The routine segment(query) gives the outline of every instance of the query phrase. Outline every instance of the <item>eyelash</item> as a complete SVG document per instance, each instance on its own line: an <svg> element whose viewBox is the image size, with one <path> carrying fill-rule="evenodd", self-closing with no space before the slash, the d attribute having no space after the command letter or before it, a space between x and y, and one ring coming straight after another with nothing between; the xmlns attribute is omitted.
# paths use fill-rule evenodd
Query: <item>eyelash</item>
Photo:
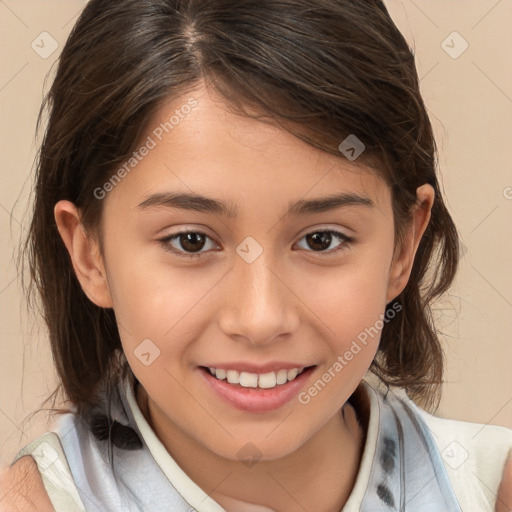
<svg viewBox="0 0 512 512"><path fill-rule="evenodd" d="M184 230L158 240L165 250L173 253L180 257L193 259L201 256L205 252L192 253L188 253L174 249L169 245L171 241L177 239L182 235L193 233L194 234L199 234L208 238L216 243L213 239L203 232L194 230ZM322 255L324 254L330 255L344 249L356 240L355 239L335 230L317 230L304 234L300 240L303 239L309 235L321 233L327 233L332 234L342 243L335 249L328 251L306 251Z"/></svg>

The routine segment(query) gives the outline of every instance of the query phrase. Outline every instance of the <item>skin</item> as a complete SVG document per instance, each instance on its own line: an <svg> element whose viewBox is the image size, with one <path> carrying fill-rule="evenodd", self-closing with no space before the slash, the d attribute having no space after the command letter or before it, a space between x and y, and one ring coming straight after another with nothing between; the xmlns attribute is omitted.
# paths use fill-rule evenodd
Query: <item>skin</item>
<svg viewBox="0 0 512 512"><path fill-rule="evenodd" d="M205 491L228 511L339 511L348 498L358 472L366 427L357 421L356 411L347 401L365 375L379 346L377 335L305 406L295 399L279 409L263 413L244 412L223 401L206 385L198 367L236 361L288 361L301 366L317 365L303 389L307 390L349 347L358 334L374 324L407 283L418 244L429 220L435 192L428 184L417 188L417 205L403 243L396 246L390 189L375 170L351 164L347 159L322 152L274 126L230 113L219 97L203 86L162 106L151 121L147 135L193 95L199 103L103 200L103 252L98 243L98 232L88 232L80 222L80 213L70 201L60 201L55 208L55 219L85 294L98 306L115 310L123 347L134 373L142 385L136 399L150 425L177 463ZM194 193L237 204L237 218L163 206L143 208L137 206L152 194L171 192ZM324 197L335 193L357 194L372 201L372 206L358 204L301 216L284 216L289 205L299 200ZM186 258L165 249L158 240L184 228L208 235L198 258ZM304 235L332 229L355 239L352 243L338 240L335 236L319 250ZM150 366L143 365L133 352L144 339L151 339L161 352ZM264 251L249 264L235 250L250 235ZM249 442L258 448L262 458L249 469L237 458L237 452ZM166 245L186 254L185 240L178 238Z"/></svg>

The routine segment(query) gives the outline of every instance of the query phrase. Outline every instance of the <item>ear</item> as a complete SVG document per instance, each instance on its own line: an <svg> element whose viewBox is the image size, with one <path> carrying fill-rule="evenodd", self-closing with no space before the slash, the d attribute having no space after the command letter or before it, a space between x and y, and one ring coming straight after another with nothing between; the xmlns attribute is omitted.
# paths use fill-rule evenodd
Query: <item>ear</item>
<svg viewBox="0 0 512 512"><path fill-rule="evenodd" d="M113 305L102 257L96 239L87 234L81 222L80 213L75 205L71 201L62 200L55 205L54 214L59 232L70 256L74 270L84 292L93 303L102 308L111 308Z"/></svg>
<svg viewBox="0 0 512 512"><path fill-rule="evenodd" d="M410 222L404 234L402 243L398 244L395 253L391 266L389 276L388 285L387 304L394 299L401 293L407 284L412 270L415 255L422 237L428 225L431 216L431 212L435 197L434 189L428 184L424 184L416 190L417 201L412 213Z"/></svg>

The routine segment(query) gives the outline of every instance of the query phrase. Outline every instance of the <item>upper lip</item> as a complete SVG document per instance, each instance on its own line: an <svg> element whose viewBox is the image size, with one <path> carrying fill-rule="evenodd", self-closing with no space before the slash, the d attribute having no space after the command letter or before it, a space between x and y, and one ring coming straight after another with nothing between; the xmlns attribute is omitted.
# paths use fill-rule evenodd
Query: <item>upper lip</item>
<svg viewBox="0 0 512 512"><path fill-rule="evenodd" d="M283 369L306 368L313 365L285 362L270 362L263 364L256 364L253 362L233 362L229 363L222 363L203 365L206 367L228 370L235 370L239 372L246 372L250 373L263 374L271 372L276 372Z"/></svg>

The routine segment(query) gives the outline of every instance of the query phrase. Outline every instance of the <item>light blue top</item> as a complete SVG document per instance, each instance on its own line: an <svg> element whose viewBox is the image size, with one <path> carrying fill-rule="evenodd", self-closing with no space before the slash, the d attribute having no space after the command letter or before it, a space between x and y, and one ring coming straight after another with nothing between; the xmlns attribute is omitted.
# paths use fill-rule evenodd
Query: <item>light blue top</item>
<svg viewBox="0 0 512 512"><path fill-rule="evenodd" d="M62 415L53 431L45 433L18 453L13 463L24 455L32 455L36 461L46 489L56 512L227 512L187 476L166 450L145 419L136 402L133 386L134 380L131 374L118 388L118 396L113 400L112 417L127 428L136 442L129 449L113 448L113 468L110 464L107 446L108 442L97 439L87 426L78 421L74 414ZM454 432L452 427L466 423L435 418L419 408L403 394L376 390L363 380L359 389L366 394L370 405L370 415L364 451L357 479L349 499L341 512L453 512L494 511L494 502L482 490L454 490L453 484L459 476L466 481L460 468L453 469L453 460L440 451L440 443L448 444L449 438L434 440L445 432ZM480 475L480 480L487 481L497 489L497 476L501 474L507 452L512 445L512 431L501 427L492 427L498 433L500 450L494 450L492 457L500 466L493 469L493 475ZM467 463L465 470L478 476L478 468ZM462 509L458 499L471 504ZM429 427L430 422L437 427L437 435Z"/></svg>

